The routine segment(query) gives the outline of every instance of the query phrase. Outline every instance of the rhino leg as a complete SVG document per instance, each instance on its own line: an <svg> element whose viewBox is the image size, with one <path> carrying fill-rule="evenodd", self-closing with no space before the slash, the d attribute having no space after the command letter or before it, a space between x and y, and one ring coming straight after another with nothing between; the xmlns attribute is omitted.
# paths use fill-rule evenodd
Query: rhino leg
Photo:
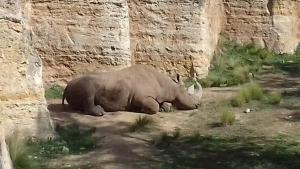
<svg viewBox="0 0 300 169"><path fill-rule="evenodd" d="M151 97L146 97L140 100L140 105L142 112L149 114L154 114L158 112L159 112L159 105L157 101Z"/></svg>
<svg viewBox="0 0 300 169"><path fill-rule="evenodd" d="M167 102L163 102L162 104L161 102L160 108L160 112L171 112L172 110L172 104Z"/></svg>
<svg viewBox="0 0 300 169"><path fill-rule="evenodd" d="M95 105L94 102L94 97L89 97L89 99L87 99L86 105L84 107L84 112L90 115L97 116L103 116L105 111L104 110L100 105Z"/></svg>

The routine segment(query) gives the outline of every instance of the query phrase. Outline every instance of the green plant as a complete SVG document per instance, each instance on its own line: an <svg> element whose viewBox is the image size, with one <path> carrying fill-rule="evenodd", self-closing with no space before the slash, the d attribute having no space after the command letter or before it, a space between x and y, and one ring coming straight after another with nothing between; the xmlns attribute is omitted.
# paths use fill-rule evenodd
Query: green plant
<svg viewBox="0 0 300 169"><path fill-rule="evenodd" d="M57 99L62 98L64 90L65 89L61 86L57 85L54 85L52 86L45 91L45 98L48 99Z"/></svg>
<svg viewBox="0 0 300 169"><path fill-rule="evenodd" d="M234 123L235 119L235 113L234 113L230 111L226 111L222 112L222 113L220 118L221 122L224 126L231 125Z"/></svg>
<svg viewBox="0 0 300 169"><path fill-rule="evenodd" d="M248 44L239 44L233 41L222 38L219 44L219 52L213 58L209 72L207 77L201 80L201 84L205 87L214 87L231 86L245 83L255 77L252 75L260 74L262 69L262 65L268 65L272 67L272 70L281 71L299 75L300 73L300 44L298 47L294 55L282 54L276 54L273 52L263 48L258 47L252 43Z"/></svg>
<svg viewBox="0 0 300 169"><path fill-rule="evenodd" d="M20 139L18 136L18 134L15 134L14 136L7 140L8 142L8 146L10 155L13 165L15 169L42 169L41 165L40 164L32 155L29 148L25 143L24 140Z"/></svg>
<svg viewBox="0 0 300 169"><path fill-rule="evenodd" d="M148 130L150 126L154 124L154 120L151 118L147 116L139 116L135 121L129 128L129 131L132 132L140 131L144 131Z"/></svg>
<svg viewBox="0 0 300 169"><path fill-rule="evenodd" d="M264 94L262 89L259 84L252 81L253 82L250 82L248 86L248 90L250 90L251 95L251 99L254 100L261 100L263 98Z"/></svg>
<svg viewBox="0 0 300 169"><path fill-rule="evenodd" d="M249 74L250 70L249 66L245 65L243 66L238 66L233 68L232 72L233 76L236 80L237 82L232 81L234 82L232 83L244 83L248 81L249 79Z"/></svg>
<svg viewBox="0 0 300 169"><path fill-rule="evenodd" d="M242 95L240 96L244 97L245 103L249 103L252 99L252 95L251 91L249 87L245 85L246 86L243 86L239 92L240 92L239 95Z"/></svg>
<svg viewBox="0 0 300 169"><path fill-rule="evenodd" d="M259 84L256 83L252 81L253 82L251 82L240 87L240 89L234 98L231 99L231 105L235 107L240 107L245 103L247 103L251 101L252 100L261 100L264 96L263 90L262 89Z"/></svg>
<svg viewBox="0 0 300 169"><path fill-rule="evenodd" d="M96 140L92 135L95 130L93 128L84 130L79 128L79 126L74 124L70 125L62 126L58 126L57 125L56 130L59 136L57 138L44 140L38 139L29 139L27 143L36 154L46 158L54 158L58 156L56 155L63 154L76 154L94 149L96 146Z"/></svg>
<svg viewBox="0 0 300 169"><path fill-rule="evenodd" d="M230 102L233 107L240 107L245 103L246 103L244 96L240 93L237 95L233 98L232 98Z"/></svg>
<svg viewBox="0 0 300 169"><path fill-rule="evenodd" d="M271 104L274 104L275 105L280 103L282 98L281 94L277 92L273 92L269 93L266 97L267 101L267 103Z"/></svg>

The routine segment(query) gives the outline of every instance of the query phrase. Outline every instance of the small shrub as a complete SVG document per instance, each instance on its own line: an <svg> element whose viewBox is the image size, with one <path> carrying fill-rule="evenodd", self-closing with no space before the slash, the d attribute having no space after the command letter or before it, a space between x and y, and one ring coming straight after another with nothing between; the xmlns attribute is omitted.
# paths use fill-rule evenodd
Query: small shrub
<svg viewBox="0 0 300 169"><path fill-rule="evenodd" d="M172 135L174 139L178 139L181 135L181 131L180 128L176 128L173 133L173 135Z"/></svg>
<svg viewBox="0 0 300 169"><path fill-rule="evenodd" d="M251 101L252 100L261 100L263 98L264 94L262 89L259 84L258 84L254 82L250 82L250 83L243 86L241 88L238 92L236 96L231 100L231 105L235 107L240 107L245 103L247 103Z"/></svg>
<svg viewBox="0 0 300 169"><path fill-rule="evenodd" d="M244 83L248 81L249 79L249 71L250 73L249 67L245 65L246 66L238 66L234 68L232 72L234 80L235 78L237 82L232 81L234 82L232 83Z"/></svg>
<svg viewBox="0 0 300 169"><path fill-rule="evenodd" d="M267 103L277 105L275 104L279 104L281 102L281 98L282 98L281 94L277 92L272 92L268 94L267 97Z"/></svg>
<svg viewBox="0 0 300 169"><path fill-rule="evenodd" d="M235 113L234 113L230 111L224 111L221 115L221 122L224 126L231 125L234 123L235 119Z"/></svg>
<svg viewBox="0 0 300 169"><path fill-rule="evenodd" d="M149 129L150 125L153 125L154 124L154 120L151 118L147 116L139 116L135 121L129 128L129 131L132 132L141 131L145 131Z"/></svg>
<svg viewBox="0 0 300 169"><path fill-rule="evenodd" d="M54 85L52 86L45 91L45 98L48 99L57 99L62 98L64 90L65 89L61 86L57 85Z"/></svg>
<svg viewBox="0 0 300 169"><path fill-rule="evenodd" d="M246 103L244 96L240 93L232 99L231 100L231 105L234 107L240 107L245 103Z"/></svg>
<svg viewBox="0 0 300 169"><path fill-rule="evenodd" d="M249 103L251 101L252 97L250 88L247 86L246 86L242 87L243 88L239 91L239 95L240 95L244 98L245 102L245 103Z"/></svg>
<svg viewBox="0 0 300 169"><path fill-rule="evenodd" d="M261 100L263 98L264 94L262 89L259 84L255 83L256 82L252 82L249 84L249 88L251 95L251 99L256 100Z"/></svg>

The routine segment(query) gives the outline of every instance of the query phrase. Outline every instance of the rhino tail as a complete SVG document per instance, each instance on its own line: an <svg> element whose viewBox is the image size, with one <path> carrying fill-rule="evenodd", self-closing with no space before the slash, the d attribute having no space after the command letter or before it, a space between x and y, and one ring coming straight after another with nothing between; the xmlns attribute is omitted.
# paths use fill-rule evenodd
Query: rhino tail
<svg viewBox="0 0 300 169"><path fill-rule="evenodd" d="M65 101L67 91L67 87L66 87L63 94L62 100L62 104L64 107L65 103L64 105L64 99Z"/></svg>

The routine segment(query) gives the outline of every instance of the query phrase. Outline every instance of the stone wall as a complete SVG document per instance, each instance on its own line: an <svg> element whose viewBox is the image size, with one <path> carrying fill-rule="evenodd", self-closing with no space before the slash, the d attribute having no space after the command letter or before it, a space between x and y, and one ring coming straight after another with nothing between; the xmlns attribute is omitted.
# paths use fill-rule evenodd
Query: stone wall
<svg viewBox="0 0 300 169"><path fill-rule="evenodd" d="M163 70L169 72L176 71L185 75L190 75L191 73L195 73L201 77L206 76L211 57L217 43L219 34L221 30L223 11L222 1L182 0L165 0L161 1L155 0L129 0L130 31L131 45L131 52L134 62L138 64L150 64Z"/></svg>
<svg viewBox="0 0 300 169"><path fill-rule="evenodd" d="M42 62L37 53L32 49L30 40L31 38L31 26L27 23L31 20L30 16L31 4L24 1L14 0L2 0L0 3L0 63L1 67L0 76L0 123L10 135L14 128L20 128L29 135L37 135L51 133L51 126L44 96L42 76Z"/></svg>
<svg viewBox="0 0 300 169"><path fill-rule="evenodd" d="M274 50L279 53L293 53L297 47L300 42L300 1L298 0L273 0L274 2L268 6L270 6L270 11L273 23L273 28L278 37L278 38L275 45L273 49Z"/></svg>
<svg viewBox="0 0 300 169"><path fill-rule="evenodd" d="M298 0L224 0L224 4L227 17L225 27L223 31L229 37L238 41L243 42L253 42L263 47L266 47L278 53L293 53L297 46L300 41L300 13L299 15L300 1Z"/></svg>
<svg viewBox="0 0 300 169"><path fill-rule="evenodd" d="M221 31L230 38L242 42L254 42L262 47L266 47L279 53L293 53L300 40L300 16L299 12L300 4L299 0L176 0L68 0L31 0L31 18L28 22L32 29L30 33L30 41L36 52L42 59L44 67L44 82L48 85L55 83L65 84L72 77L90 72L107 71L124 67L134 64L151 64L163 71L171 72L175 71L185 75L190 75L196 73L198 77L203 77L207 74L209 65Z"/></svg>
<svg viewBox="0 0 300 169"><path fill-rule="evenodd" d="M131 64L130 51L129 27L128 8L127 1L123 0L86 0L58 1L32 0L32 18L31 22L33 29L33 37L32 42L34 47L41 57L45 68L44 73L45 77L44 81L47 83L56 83L61 81L65 81L72 76L89 72L108 70L109 68L124 67Z"/></svg>
<svg viewBox="0 0 300 169"><path fill-rule="evenodd" d="M4 131L0 123L0 169L13 169L12 163L9 152L5 137Z"/></svg>

